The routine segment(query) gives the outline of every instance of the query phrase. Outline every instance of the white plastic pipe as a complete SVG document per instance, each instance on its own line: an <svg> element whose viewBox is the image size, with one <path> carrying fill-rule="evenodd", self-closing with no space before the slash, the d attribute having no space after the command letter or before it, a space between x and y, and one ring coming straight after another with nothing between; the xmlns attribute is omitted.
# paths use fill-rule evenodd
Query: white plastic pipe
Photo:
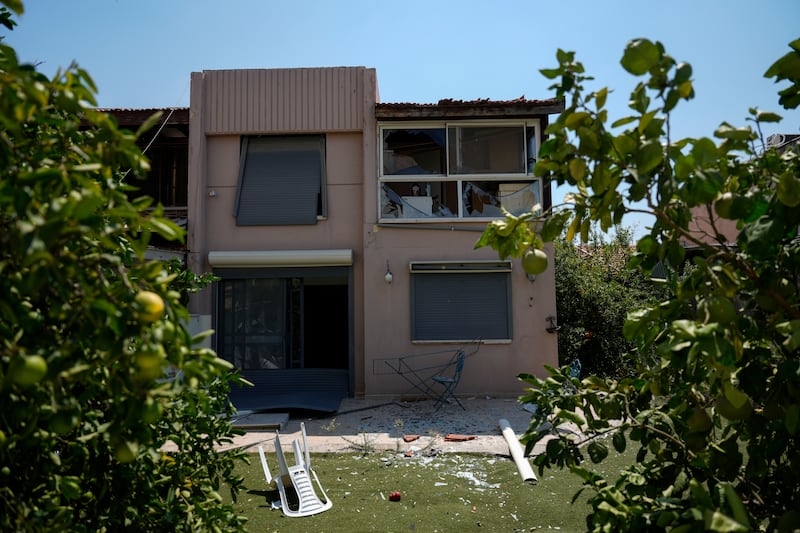
<svg viewBox="0 0 800 533"><path fill-rule="evenodd" d="M508 445L511 456L515 463L524 482L536 482L538 480L530 464L524 456L524 452L518 439L515 433L506 419L499 419L499 425L503 435Z"/></svg>

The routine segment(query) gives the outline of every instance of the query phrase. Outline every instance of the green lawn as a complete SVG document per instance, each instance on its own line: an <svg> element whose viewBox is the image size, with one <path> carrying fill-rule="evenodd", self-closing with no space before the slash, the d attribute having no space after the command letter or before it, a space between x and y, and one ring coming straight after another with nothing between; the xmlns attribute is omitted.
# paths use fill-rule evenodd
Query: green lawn
<svg viewBox="0 0 800 533"><path fill-rule="evenodd" d="M441 453L433 457L418 455L410 458L396 452L376 452L365 455L356 453L312 454L312 464L333 504L332 509L310 517L290 518L269 507L271 502L279 499L275 486L267 488L257 453L250 457L251 466L241 468L247 489L239 494L235 509L248 517L248 530L253 532L334 531L360 532L365 531L422 531L426 532L467 530L504 531L558 530L571 532L585 530L585 516L590 509L586 502L589 492L571 506L572 495L581 487L578 478L567 471L546 471L534 485L522 481L515 464L509 457L472 454ZM634 452L618 456L613 452L598 470L603 473L617 471L633 460ZM403 498L398 502L388 501L391 491L400 491ZM274 454L268 454L267 459L274 475L277 470Z"/></svg>

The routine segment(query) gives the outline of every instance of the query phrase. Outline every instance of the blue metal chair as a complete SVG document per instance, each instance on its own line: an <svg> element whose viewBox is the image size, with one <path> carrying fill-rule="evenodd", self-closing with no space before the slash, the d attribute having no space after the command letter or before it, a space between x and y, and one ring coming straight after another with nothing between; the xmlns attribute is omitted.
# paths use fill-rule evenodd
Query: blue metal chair
<svg viewBox="0 0 800 533"><path fill-rule="evenodd" d="M444 403L449 401L450 398L456 401L461 408L466 410L462 403L454 394L454 392L459 383L463 369L466 357L465 351L459 349L456 354L455 359L455 369L452 376L436 375L431 378L435 383L442 385L444 389L436 402L435 411L438 411Z"/></svg>

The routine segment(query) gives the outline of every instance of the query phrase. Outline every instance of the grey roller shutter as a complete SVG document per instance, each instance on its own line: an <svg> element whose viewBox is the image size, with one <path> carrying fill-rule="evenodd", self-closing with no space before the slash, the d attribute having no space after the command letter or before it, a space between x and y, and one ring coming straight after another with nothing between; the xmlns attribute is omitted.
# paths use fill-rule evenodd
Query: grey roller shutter
<svg viewBox="0 0 800 533"><path fill-rule="evenodd" d="M457 272L455 273L413 273L412 278L412 340L471 340L479 337L484 340L511 340L510 291L510 275L506 272L489 272L477 273Z"/></svg>
<svg viewBox="0 0 800 533"><path fill-rule="evenodd" d="M290 137L263 137L246 139L243 148L236 211L237 225L282 225L315 224L320 211L324 178L324 139L320 136L294 136Z"/></svg>

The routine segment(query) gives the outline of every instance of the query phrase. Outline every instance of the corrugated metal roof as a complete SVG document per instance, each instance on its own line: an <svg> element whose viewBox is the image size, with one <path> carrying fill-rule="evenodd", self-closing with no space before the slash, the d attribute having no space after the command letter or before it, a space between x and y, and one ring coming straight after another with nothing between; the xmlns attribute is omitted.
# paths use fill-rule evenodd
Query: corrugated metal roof
<svg viewBox="0 0 800 533"><path fill-rule="evenodd" d="M168 107L166 108L98 108L97 110L114 116L120 126L142 125L149 117L158 112L163 112L162 120L169 116L168 124L173 125L189 125L189 107Z"/></svg>

